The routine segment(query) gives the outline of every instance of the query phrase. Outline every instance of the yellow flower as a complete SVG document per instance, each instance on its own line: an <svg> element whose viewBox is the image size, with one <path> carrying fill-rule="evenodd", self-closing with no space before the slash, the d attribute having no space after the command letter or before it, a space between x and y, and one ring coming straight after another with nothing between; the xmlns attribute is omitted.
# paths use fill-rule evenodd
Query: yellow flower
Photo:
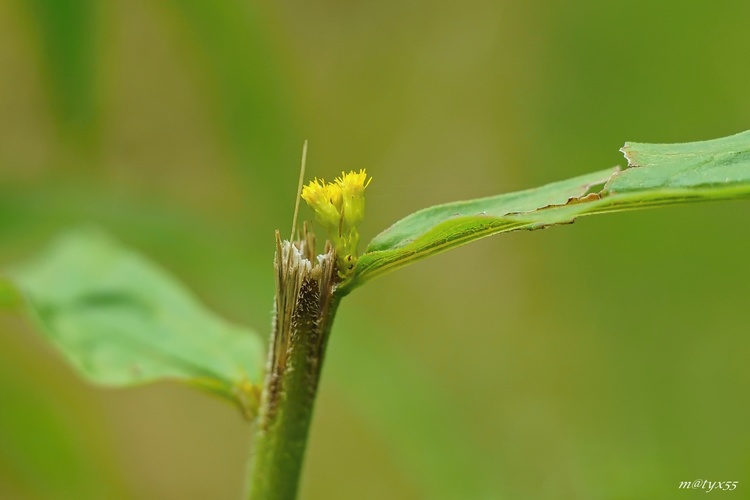
<svg viewBox="0 0 750 500"><path fill-rule="evenodd" d="M360 224L364 217L364 191L371 181L367 176L366 172L363 168L358 173L353 171L348 173L344 172L331 183L316 178L303 188L301 196L315 212L316 221L328 231L329 237L336 251L340 278L346 278L352 272L357 260L357 246L359 239L359 234L356 226Z"/></svg>
<svg viewBox="0 0 750 500"><path fill-rule="evenodd" d="M336 184L340 187L343 203L341 213L347 226L354 229L364 219L364 190L369 184L372 178L368 179L365 170L361 169L358 174L351 170L348 174L342 172L342 176L335 179Z"/></svg>
<svg viewBox="0 0 750 500"><path fill-rule="evenodd" d="M319 180L316 178L303 188L301 196L315 212L316 220L325 228L330 232L337 229L340 223L341 215L342 197L341 190L338 184L330 183L326 184L324 179Z"/></svg>

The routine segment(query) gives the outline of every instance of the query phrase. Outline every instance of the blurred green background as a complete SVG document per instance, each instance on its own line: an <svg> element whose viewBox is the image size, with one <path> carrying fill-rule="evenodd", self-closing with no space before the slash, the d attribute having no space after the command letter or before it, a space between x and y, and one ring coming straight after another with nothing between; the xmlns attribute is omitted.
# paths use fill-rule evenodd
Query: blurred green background
<svg viewBox="0 0 750 500"><path fill-rule="evenodd" d="M273 293L273 230L290 228L302 141L309 139L308 175L329 178L343 170L365 168L373 177L362 234L365 241L405 214L432 204L520 189L624 163L617 150L624 141L679 142L719 137L750 128L749 3L691 1L387 2L0 0L0 268L22 260L69 226L97 223L179 276L214 310L267 334ZM300 494L303 499L612 499L693 497L705 493L678 490L680 480L740 481L735 499L750 487L748 286L750 282L748 202L727 202L594 217L566 227L490 238L406 268L361 288L345 300L333 331ZM167 384L110 392L86 385L18 317L0 316L0 499L234 499L240 494L251 429L230 405L182 386Z"/></svg>

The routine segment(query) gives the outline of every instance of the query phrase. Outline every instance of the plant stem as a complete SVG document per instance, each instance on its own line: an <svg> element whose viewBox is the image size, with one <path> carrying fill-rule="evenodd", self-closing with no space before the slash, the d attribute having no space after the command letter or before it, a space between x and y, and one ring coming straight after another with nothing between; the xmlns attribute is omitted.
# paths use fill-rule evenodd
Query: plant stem
<svg viewBox="0 0 750 500"><path fill-rule="evenodd" d="M314 240L306 230L303 239L292 244L281 242L277 232L277 249L275 263L277 274L277 288L273 330L271 338L266 375L256 426L253 456L250 464L248 498L252 500L293 500L296 496L311 419L327 341L338 304L340 299L333 293L336 280L334 252L329 248L320 261L314 258Z"/></svg>

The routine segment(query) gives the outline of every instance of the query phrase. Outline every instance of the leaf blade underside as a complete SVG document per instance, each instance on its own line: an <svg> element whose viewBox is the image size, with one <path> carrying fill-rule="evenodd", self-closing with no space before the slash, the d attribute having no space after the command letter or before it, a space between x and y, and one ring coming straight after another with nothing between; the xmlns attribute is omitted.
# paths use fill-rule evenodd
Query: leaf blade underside
<svg viewBox="0 0 750 500"><path fill-rule="evenodd" d="M264 363L264 350L262 338L254 332L226 321L206 309L170 275L138 254L124 248L101 233L89 230L79 230L65 234L41 255L10 272L10 277L23 301L23 306L13 308L29 315L46 339L52 343L84 378L96 384L111 387L135 386L165 380L179 381L202 388L238 404L245 415L252 415L257 404ZM6 299L6 308L14 302ZM4 296L13 297L7 290Z"/></svg>

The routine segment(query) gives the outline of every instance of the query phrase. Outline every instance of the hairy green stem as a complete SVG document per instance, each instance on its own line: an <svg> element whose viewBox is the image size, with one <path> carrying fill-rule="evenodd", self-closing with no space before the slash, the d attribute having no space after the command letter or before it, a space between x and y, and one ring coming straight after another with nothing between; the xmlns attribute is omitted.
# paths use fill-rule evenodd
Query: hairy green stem
<svg viewBox="0 0 750 500"><path fill-rule="evenodd" d="M314 258L314 241L306 237L292 244L280 241L277 234L277 253L276 257L277 287L274 321L263 393L256 423L252 457L248 474L248 498L252 500L291 500L296 497L314 404L326 346L332 323L340 299L334 293L336 279L334 254L329 248L320 261Z"/></svg>

